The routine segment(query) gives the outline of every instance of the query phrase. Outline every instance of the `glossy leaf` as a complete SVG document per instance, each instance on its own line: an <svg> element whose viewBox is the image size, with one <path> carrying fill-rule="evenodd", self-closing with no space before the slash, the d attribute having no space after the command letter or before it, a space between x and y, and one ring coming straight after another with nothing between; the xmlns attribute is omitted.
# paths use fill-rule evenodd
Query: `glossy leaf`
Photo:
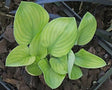
<svg viewBox="0 0 112 90"><path fill-rule="evenodd" d="M41 45L40 36L41 35L36 35L32 41L29 48L30 50L30 55L38 56L40 59L45 58L47 55L47 48L46 48Z"/></svg>
<svg viewBox="0 0 112 90"><path fill-rule="evenodd" d="M38 64L38 63L40 60L40 58L36 57L36 58L35 62L30 65L29 65L25 67L26 70L30 75L37 76L42 74L42 72L39 67Z"/></svg>
<svg viewBox="0 0 112 90"><path fill-rule="evenodd" d="M24 66L32 64L35 60L35 56L30 56L29 52L29 48L27 46L21 45L22 46L18 46L11 51L6 60L6 66L14 67L17 66L15 67L20 66Z"/></svg>
<svg viewBox="0 0 112 90"><path fill-rule="evenodd" d="M49 20L49 16L45 9L39 5L35 3L31 2L26 2L22 1L19 6L19 8L18 8L15 16L14 27L14 35L16 40L18 44L23 44L27 45L30 44L30 43L35 35L40 33L44 27L48 22Z"/></svg>
<svg viewBox="0 0 112 90"><path fill-rule="evenodd" d="M44 77L45 81L50 88L54 89L60 86L60 85L65 77L65 75L59 74L53 71L49 64L47 60L41 60L41 62L40 60L38 64L44 75Z"/></svg>
<svg viewBox="0 0 112 90"><path fill-rule="evenodd" d="M48 54L50 54L56 57L60 57L66 55L70 50L74 44L76 39L77 33L77 27L76 23L75 18L71 17L64 17L62 18L58 18L53 20L48 24L46 26L41 34L41 38L42 44L43 46L48 48Z"/></svg>
<svg viewBox="0 0 112 90"><path fill-rule="evenodd" d="M106 65L105 61L99 57L90 53L83 49L80 50L80 51L75 54L75 64L81 67L86 68L98 68L102 67Z"/></svg>
<svg viewBox="0 0 112 90"><path fill-rule="evenodd" d="M50 61L51 68L56 72L60 74L66 74L67 72L67 66L68 68L67 63L67 56L62 56L64 57L56 58L51 58Z"/></svg>
<svg viewBox="0 0 112 90"><path fill-rule="evenodd" d="M97 25L96 21L94 16L88 12L84 15L83 19L82 19L80 24L78 28L77 42L77 45L84 45L88 43L93 37L95 33Z"/></svg>

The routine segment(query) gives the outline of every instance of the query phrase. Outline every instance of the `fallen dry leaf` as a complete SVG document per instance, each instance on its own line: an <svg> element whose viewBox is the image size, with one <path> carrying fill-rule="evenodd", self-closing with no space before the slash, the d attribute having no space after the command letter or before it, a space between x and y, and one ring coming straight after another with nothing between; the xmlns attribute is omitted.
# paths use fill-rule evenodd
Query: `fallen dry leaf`
<svg viewBox="0 0 112 90"><path fill-rule="evenodd" d="M4 81L11 84L15 86L15 85L20 84L20 81L19 81L15 79L6 78L2 80Z"/></svg>
<svg viewBox="0 0 112 90"><path fill-rule="evenodd" d="M90 47L88 51L93 54L96 54L96 49L95 51L94 47Z"/></svg>
<svg viewBox="0 0 112 90"><path fill-rule="evenodd" d="M6 30L3 37L7 40L12 43L15 42L14 36L13 33L12 23L10 24L6 27Z"/></svg>
<svg viewBox="0 0 112 90"><path fill-rule="evenodd" d="M30 90L30 88L23 82L22 81L19 85L18 90Z"/></svg>
<svg viewBox="0 0 112 90"><path fill-rule="evenodd" d="M3 62L2 61L1 59L0 61L0 68L4 69L4 67L5 67Z"/></svg>
<svg viewBox="0 0 112 90"><path fill-rule="evenodd" d="M7 52L7 41L4 39L3 38L0 42L0 54Z"/></svg>

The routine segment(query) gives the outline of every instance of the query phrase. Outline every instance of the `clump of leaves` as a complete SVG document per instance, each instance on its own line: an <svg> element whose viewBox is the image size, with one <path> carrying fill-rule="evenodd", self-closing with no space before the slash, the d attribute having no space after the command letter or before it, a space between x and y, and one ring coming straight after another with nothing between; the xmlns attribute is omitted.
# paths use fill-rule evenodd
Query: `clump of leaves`
<svg viewBox="0 0 112 90"><path fill-rule="evenodd" d="M78 79L82 76L82 72L80 68L80 67L87 68L99 68L104 66L107 64L101 58L94 55L90 53L83 49L74 54L72 50L70 49L75 45L84 45L88 43L93 37L95 33L97 24L95 19L93 15L92 15L88 12L85 14L78 28L77 27L76 21L74 17L64 17L58 18L53 20L48 23L49 19L49 16L47 12L44 8L37 4L30 2L21 2L21 3L17 11L15 16L14 27L14 35L16 40L19 45L11 51L6 60L6 66L14 67L25 66L26 71L30 74L34 76L37 76L42 74L43 73L45 81L50 88L54 89L58 87L59 87L66 75L67 73L69 77L69 78L73 80Z"/></svg>

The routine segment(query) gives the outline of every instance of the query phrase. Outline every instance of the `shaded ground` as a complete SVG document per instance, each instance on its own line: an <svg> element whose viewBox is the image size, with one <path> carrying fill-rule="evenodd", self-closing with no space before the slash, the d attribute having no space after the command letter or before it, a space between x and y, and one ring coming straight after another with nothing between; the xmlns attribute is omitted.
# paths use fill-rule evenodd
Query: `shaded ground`
<svg viewBox="0 0 112 90"><path fill-rule="evenodd" d="M13 0L9 8L5 7L5 3L1 0L0 3L0 76L2 79L4 81L10 84L11 90L51 90L49 87L48 88L44 82L43 77L44 76L34 77L29 75L25 72L24 67L14 68L5 67L5 61L8 54L17 44L14 39L13 32L13 25L14 15L9 14L10 11L15 10L16 10L20 2L20 0ZM96 37L94 37L92 41L90 43L83 47L84 48L90 52L97 55L104 59L107 63L107 64L108 65L103 68L91 70L92 69L82 69L84 74L83 77L78 80L73 80L73 81L68 79L68 77L67 75L61 86L55 90L90 90L90 87L95 84L98 79L105 74L106 71L111 67L112 63L112 59L110 55L102 48L98 45L98 42ZM66 3L81 16L82 16L88 11L90 11L96 17L98 24L98 28L102 29L106 29L110 26L112 18L112 7L108 6L107 6L96 4L87 3L73 2ZM54 4L46 4L45 7L48 11L50 13L57 14L61 14L60 9ZM110 76L109 79L103 84L99 90L112 90L112 80ZM82 47L76 46L73 48L74 52L77 52ZM29 1L31 0L26 0Z"/></svg>

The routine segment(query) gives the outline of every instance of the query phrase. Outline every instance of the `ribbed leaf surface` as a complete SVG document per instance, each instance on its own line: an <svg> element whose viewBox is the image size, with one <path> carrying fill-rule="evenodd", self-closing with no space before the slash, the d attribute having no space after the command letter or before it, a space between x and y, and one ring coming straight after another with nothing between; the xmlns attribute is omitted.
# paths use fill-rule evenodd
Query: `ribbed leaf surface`
<svg viewBox="0 0 112 90"><path fill-rule="evenodd" d="M56 72L60 74L66 74L67 72L67 67L68 69L67 62L67 56L62 56L64 57L56 58L51 58L50 61L51 68Z"/></svg>
<svg viewBox="0 0 112 90"><path fill-rule="evenodd" d="M48 48L48 54L50 54L56 57L60 57L67 54L70 50L74 44L76 39L77 33L77 27L76 23L75 18L71 17L64 17L62 18L58 18L53 20L48 24L47 24L42 33L41 38L42 44L43 46Z"/></svg>
<svg viewBox="0 0 112 90"><path fill-rule="evenodd" d="M15 16L14 27L14 35L16 40L18 44L23 44L28 45L32 40L35 35L40 33L45 25L47 24L49 20L49 16L47 12L46 12L44 8L37 4L32 2L23 2L23 0L20 4Z"/></svg>
<svg viewBox="0 0 112 90"><path fill-rule="evenodd" d="M14 67L14 66L18 67L16 66L24 66L32 64L35 60L35 56L30 56L29 52L29 48L26 46L20 45L22 46L18 46L11 51L6 60L6 66Z"/></svg>
<svg viewBox="0 0 112 90"><path fill-rule="evenodd" d="M84 15L83 19L82 19L80 24L78 28L78 34L77 41L77 45L84 45L88 43L93 37L95 33L97 24L96 25L96 21L93 15L88 12Z"/></svg>
<svg viewBox="0 0 112 90"><path fill-rule="evenodd" d="M75 54L75 64L81 67L86 68L98 68L102 67L106 65L105 61L99 57L90 53L83 49L80 50L80 51Z"/></svg>
<svg viewBox="0 0 112 90"><path fill-rule="evenodd" d="M37 34L33 39L29 47L30 51L30 55L38 56L40 59L45 58L47 55L47 48L42 46L42 44L40 40L40 35Z"/></svg>
<svg viewBox="0 0 112 90"><path fill-rule="evenodd" d="M39 66L42 71L43 72L45 81L50 88L54 89L60 86L60 85L65 77L65 75L59 74L53 71L49 64L47 60L40 60L38 64L39 64Z"/></svg>
<svg viewBox="0 0 112 90"><path fill-rule="evenodd" d="M71 80L75 80L81 78L82 76L83 75L81 70L80 67L79 67L75 65L74 64L72 69L70 78Z"/></svg>
<svg viewBox="0 0 112 90"><path fill-rule="evenodd" d="M25 68L26 70L30 75L37 76L42 74L42 72L39 67L38 64L38 63L40 60L37 56L35 62L30 65L26 66Z"/></svg>

